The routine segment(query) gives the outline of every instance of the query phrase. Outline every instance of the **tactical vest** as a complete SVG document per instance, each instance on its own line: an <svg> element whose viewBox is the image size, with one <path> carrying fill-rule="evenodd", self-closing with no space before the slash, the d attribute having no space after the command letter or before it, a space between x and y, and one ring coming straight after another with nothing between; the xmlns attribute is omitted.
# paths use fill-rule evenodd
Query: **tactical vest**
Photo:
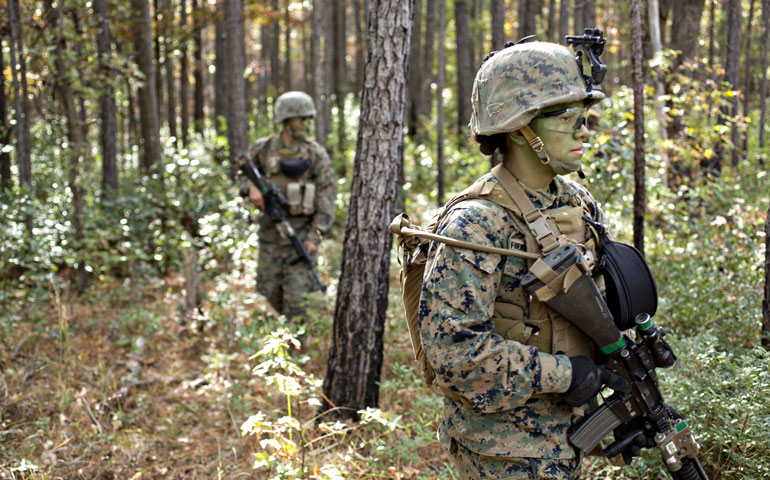
<svg viewBox="0 0 770 480"><path fill-rule="evenodd" d="M554 209L537 209L522 187L512 174L501 164L491 170L499 183L477 182L448 203L437 221L460 201L477 198L489 200L505 208L509 213L518 231L524 235L526 252L545 255L566 242L583 245L585 249L584 255L592 269L592 275L597 285L604 292L603 277L595 270L599 234L582 217L590 214L588 206L575 196L576 204ZM569 322L537 299L528 295L520 285L510 292L500 289L496 298L492 320L494 324L493 331L505 339L514 340L523 344L536 347L542 352L572 356L583 355L594 358L594 343ZM529 259L527 267L531 267L535 260Z"/></svg>
<svg viewBox="0 0 770 480"><path fill-rule="evenodd" d="M280 190L287 202L287 213L291 216L311 216L315 211L316 184L311 181L310 176L312 172L312 161L308 158L303 158L295 151L289 148L278 148L279 135L273 135L259 153L260 160L267 182L273 184Z"/></svg>

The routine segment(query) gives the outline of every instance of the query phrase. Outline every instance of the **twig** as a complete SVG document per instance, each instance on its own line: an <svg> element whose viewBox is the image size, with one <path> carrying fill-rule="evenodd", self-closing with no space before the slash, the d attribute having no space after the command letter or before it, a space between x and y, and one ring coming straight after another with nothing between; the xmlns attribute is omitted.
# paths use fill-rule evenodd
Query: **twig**
<svg viewBox="0 0 770 480"><path fill-rule="evenodd" d="M84 405L90 417L94 423L97 427L100 434L104 433L103 432L103 429L100 423L94 415L87 400L83 397L78 398Z"/></svg>

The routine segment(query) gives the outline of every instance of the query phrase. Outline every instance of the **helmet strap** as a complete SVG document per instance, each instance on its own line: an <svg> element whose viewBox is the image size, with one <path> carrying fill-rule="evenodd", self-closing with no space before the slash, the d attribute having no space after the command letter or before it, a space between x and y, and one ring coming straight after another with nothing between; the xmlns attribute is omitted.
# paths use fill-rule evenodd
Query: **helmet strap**
<svg viewBox="0 0 770 480"><path fill-rule="evenodd" d="M536 135L530 127L526 125L519 130L523 135L536 155L538 156L543 164L551 164L551 157L539 136Z"/></svg>

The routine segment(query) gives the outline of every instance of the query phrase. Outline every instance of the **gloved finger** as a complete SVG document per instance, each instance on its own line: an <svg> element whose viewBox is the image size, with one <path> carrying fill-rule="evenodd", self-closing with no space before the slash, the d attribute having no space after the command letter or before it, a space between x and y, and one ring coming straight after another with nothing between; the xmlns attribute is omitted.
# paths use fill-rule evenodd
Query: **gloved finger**
<svg viewBox="0 0 770 480"><path fill-rule="evenodd" d="M624 393L629 393L631 390L631 386L629 382L623 377L604 367L601 367L601 380L602 384L606 385L616 391L620 391Z"/></svg>

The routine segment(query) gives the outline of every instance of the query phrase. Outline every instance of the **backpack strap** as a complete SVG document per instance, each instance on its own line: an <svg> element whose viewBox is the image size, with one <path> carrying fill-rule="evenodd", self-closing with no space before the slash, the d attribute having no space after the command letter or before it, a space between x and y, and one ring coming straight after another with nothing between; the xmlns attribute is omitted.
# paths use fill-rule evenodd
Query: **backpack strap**
<svg viewBox="0 0 770 480"><path fill-rule="evenodd" d="M557 233L559 230L554 220L546 215L534 205L529 197L509 170L505 168L503 164L499 164L492 169L492 173L506 192L511 198L524 221L540 247L544 255L549 253L560 245L559 236Z"/></svg>

